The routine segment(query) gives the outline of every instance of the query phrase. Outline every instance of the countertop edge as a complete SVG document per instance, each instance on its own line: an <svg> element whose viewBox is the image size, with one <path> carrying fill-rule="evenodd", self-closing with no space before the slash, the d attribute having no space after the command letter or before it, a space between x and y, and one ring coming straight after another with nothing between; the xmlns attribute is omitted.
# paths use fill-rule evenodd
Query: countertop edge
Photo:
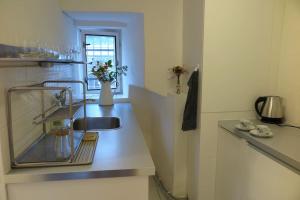
<svg viewBox="0 0 300 200"><path fill-rule="evenodd" d="M94 171L70 172L66 173L58 173L46 174L26 175L27 174L19 175L10 175L8 174L4 176L5 182L6 184L21 183L33 182L54 181L58 181L77 180L101 178L108 178L123 177L144 176L151 176L155 174L155 168L147 168L143 169L128 169L116 170Z"/></svg>

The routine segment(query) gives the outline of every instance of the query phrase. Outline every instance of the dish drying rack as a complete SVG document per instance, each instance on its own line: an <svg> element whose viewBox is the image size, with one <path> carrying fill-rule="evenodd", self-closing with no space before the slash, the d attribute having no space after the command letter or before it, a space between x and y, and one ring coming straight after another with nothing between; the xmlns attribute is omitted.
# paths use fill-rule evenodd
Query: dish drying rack
<svg viewBox="0 0 300 200"><path fill-rule="evenodd" d="M32 167L53 166L76 165L88 164L92 163L96 147L97 141L84 141L83 139L86 132L86 100L85 83L81 81L67 80L51 80L27 86L21 86L10 88L7 93L8 115L8 130L11 168ZM12 115L12 94L15 92L29 92L31 91L40 91L41 113L36 116L34 116L32 122L33 126L42 126L42 132L38 137L34 139L30 145L24 148L24 150L16 156L15 148ZM69 122L68 127L68 143L70 146L70 151L66 157L57 157L55 146L57 141L56 140L59 136L51 134L47 130L50 123L59 120L66 120ZM45 93L57 92L58 91L64 91L68 97L68 103L61 105L55 104L46 106ZM83 93L81 101L74 101L71 88L69 87L49 86L48 84L57 84L55 85L64 84L81 84ZM84 130L74 130L73 123L76 119L83 115L85 122ZM81 151L85 151L86 158L78 156L83 155Z"/></svg>

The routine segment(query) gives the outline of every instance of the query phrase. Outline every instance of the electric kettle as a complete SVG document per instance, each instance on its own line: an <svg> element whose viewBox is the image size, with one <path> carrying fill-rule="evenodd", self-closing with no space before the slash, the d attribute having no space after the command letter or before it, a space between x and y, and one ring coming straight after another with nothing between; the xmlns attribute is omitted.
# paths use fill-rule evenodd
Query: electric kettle
<svg viewBox="0 0 300 200"><path fill-rule="evenodd" d="M277 96L264 96L258 98L255 103L255 109L262 122L269 123L279 124L283 122L283 117L284 119L283 113L283 109L282 104L281 97Z"/></svg>

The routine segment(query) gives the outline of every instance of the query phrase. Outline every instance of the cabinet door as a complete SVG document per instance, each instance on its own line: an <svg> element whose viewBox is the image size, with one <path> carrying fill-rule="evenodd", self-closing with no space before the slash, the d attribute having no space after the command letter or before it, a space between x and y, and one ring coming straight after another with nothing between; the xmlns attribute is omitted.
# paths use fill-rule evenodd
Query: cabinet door
<svg viewBox="0 0 300 200"><path fill-rule="evenodd" d="M300 175L278 162L265 155L265 153L248 144L245 140L235 136L223 129L219 129L216 175L216 200L300 200Z"/></svg>
<svg viewBox="0 0 300 200"><path fill-rule="evenodd" d="M243 139L236 136L221 128L219 128L218 139L217 161L216 174L216 200L243 200L242 196L244 195L243 187L243 183L245 170L245 156L247 149L247 142Z"/></svg>
<svg viewBox="0 0 300 200"><path fill-rule="evenodd" d="M244 200L300 200L300 175L283 165L272 159L250 145L249 145L246 157L248 161L247 168L245 175L245 180L243 185L246 190Z"/></svg>
<svg viewBox="0 0 300 200"><path fill-rule="evenodd" d="M8 200L148 200L148 176L133 176L131 177L100 178L79 180L57 181L38 182L28 183L8 184L7 186Z"/></svg>

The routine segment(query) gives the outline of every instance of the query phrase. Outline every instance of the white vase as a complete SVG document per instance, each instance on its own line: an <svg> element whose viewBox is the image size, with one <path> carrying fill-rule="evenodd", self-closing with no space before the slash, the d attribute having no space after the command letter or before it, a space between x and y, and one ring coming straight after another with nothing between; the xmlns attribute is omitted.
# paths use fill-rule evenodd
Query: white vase
<svg viewBox="0 0 300 200"><path fill-rule="evenodd" d="M101 82L101 89L99 99L99 105L106 106L114 105L113 104L113 96L111 88L111 82L107 81L108 82Z"/></svg>

